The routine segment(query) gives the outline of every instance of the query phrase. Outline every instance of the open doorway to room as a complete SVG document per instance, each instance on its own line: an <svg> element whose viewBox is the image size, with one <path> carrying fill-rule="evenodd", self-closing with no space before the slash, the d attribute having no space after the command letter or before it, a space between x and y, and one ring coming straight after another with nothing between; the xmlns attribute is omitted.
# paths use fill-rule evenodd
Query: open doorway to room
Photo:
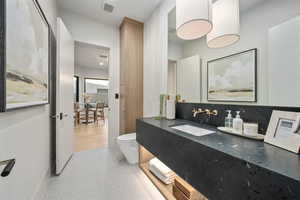
<svg viewBox="0 0 300 200"><path fill-rule="evenodd" d="M99 148L106 147L108 142L108 112L109 70L109 48L99 46L76 41L75 44L75 65L74 88L74 152L84 151Z"/></svg>

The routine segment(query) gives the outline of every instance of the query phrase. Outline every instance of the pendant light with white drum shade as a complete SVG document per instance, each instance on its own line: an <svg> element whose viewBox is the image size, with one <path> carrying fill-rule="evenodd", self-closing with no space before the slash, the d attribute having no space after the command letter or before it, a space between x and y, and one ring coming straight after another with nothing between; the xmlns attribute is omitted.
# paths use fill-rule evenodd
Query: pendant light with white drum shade
<svg viewBox="0 0 300 200"><path fill-rule="evenodd" d="M212 15L212 0L176 0L176 22L177 36L182 39L187 40L192 40L200 38L206 35L211 31L213 26L211 21Z"/></svg>
<svg viewBox="0 0 300 200"><path fill-rule="evenodd" d="M207 43L208 47L213 48L220 48L228 46L233 44L237 42L240 38L240 27L239 4L239 0L217 0L213 5L213 13L212 18L213 24L214 26L212 30L207 36Z"/></svg>

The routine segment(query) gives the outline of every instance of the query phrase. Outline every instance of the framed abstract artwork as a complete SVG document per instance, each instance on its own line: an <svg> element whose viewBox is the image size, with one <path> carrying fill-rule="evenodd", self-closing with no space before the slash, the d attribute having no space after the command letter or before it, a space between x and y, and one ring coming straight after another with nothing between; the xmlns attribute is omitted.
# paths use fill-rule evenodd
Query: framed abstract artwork
<svg viewBox="0 0 300 200"><path fill-rule="evenodd" d="M49 102L49 29L50 31L49 25L41 8L36 0L3 0L0 5L1 13L0 32L1 30L0 45L0 70L1 74L0 81L0 110L3 112L7 110L39 105L48 104Z"/></svg>
<svg viewBox="0 0 300 200"><path fill-rule="evenodd" d="M257 102L257 82L256 84L257 76L257 49L252 49L240 53L217 59L209 61L207 65L207 100L210 101L233 102Z"/></svg>

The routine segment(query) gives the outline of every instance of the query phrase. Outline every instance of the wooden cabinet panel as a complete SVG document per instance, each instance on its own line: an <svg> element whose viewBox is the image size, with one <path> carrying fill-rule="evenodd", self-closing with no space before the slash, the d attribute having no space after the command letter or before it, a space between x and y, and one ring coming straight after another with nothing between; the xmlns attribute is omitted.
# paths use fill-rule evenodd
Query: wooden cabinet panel
<svg viewBox="0 0 300 200"><path fill-rule="evenodd" d="M120 58L121 62L120 73L120 133L122 134L136 132L136 119L143 116L143 23L128 18L124 18L124 19L120 27Z"/></svg>

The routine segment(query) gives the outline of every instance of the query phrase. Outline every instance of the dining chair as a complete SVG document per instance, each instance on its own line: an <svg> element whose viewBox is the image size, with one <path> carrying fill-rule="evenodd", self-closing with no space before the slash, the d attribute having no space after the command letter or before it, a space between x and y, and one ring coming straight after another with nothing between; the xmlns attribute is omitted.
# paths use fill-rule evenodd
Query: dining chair
<svg viewBox="0 0 300 200"><path fill-rule="evenodd" d="M75 126L79 124L80 122L80 113L79 115L80 106L78 102L77 102L75 103L74 104L74 117L73 115L74 119L74 124Z"/></svg>
<svg viewBox="0 0 300 200"><path fill-rule="evenodd" d="M96 119L97 123L101 120L105 121L103 120L105 120L104 117L104 103L97 103L96 106L95 121Z"/></svg>

